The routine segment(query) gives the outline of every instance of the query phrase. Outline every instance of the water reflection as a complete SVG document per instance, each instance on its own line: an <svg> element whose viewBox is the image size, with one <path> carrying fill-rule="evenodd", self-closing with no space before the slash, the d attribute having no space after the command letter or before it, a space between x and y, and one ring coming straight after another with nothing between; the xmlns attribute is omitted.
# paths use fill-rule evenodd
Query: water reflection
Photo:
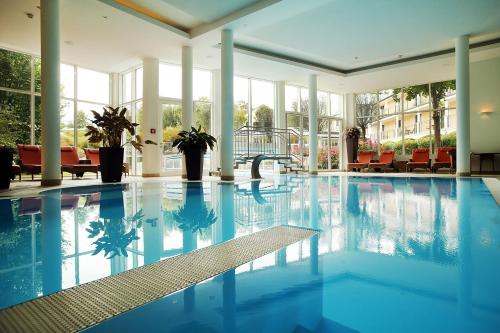
<svg viewBox="0 0 500 333"><path fill-rule="evenodd" d="M464 304L471 304L467 281L471 275L471 234L479 236L484 248L494 247L500 236L491 225L491 207L482 211L486 220L471 227L469 220L475 215L469 202L485 196L484 186L478 179L465 183L451 179L374 178L352 177L313 177L291 176L233 185L213 183L135 183L127 187L103 186L49 192L39 198L0 200L2 215L0 242L0 285L5 286L1 292L0 308L51 292L122 272L129 269L278 225L286 224L321 229L320 235L300 242L234 269L235 275L265 270L273 266L286 267L307 260L308 274L319 277L322 273L321 259L336 255L354 256L345 262L333 260L328 268L344 274L350 262L349 272L362 271L372 263L380 261L379 265L388 269L403 262L411 266L424 262L435 267L461 267L458 276ZM186 307L194 311L196 287L185 291ZM229 296L231 289L231 276L227 278ZM227 311L232 311L229 297ZM227 322L229 328L235 323ZM459 207L458 201L466 204Z"/></svg>

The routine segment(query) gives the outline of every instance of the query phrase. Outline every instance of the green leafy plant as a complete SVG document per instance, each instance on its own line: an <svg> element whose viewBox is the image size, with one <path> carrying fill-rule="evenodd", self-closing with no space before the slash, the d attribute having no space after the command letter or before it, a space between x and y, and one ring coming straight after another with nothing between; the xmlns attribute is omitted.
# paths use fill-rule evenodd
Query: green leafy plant
<svg viewBox="0 0 500 333"><path fill-rule="evenodd" d="M352 127L350 128L346 128L344 132L345 137L348 138L359 138L361 134L360 129L356 127Z"/></svg>
<svg viewBox="0 0 500 333"><path fill-rule="evenodd" d="M197 208L198 209L193 209L193 207L183 206L173 213L174 220L179 224L179 228L184 231L190 231L194 233L198 231L202 234L202 230L207 228L211 225L216 222L217 218L215 213L213 209L208 209L204 204Z"/></svg>
<svg viewBox="0 0 500 333"><path fill-rule="evenodd" d="M96 246L92 255L96 255L102 251L104 251L104 256L109 259L119 255L128 256L126 248L132 241L140 239L137 235L137 228L142 227L142 219L145 217L141 210L134 215L128 218L108 219L102 219L90 222L89 227L85 229L89 233L88 238L94 238L102 234L102 236L96 239L92 244ZM126 224L133 225L128 232L127 230ZM148 219L146 222L151 223Z"/></svg>
<svg viewBox="0 0 500 333"><path fill-rule="evenodd" d="M178 151L182 153L190 150L197 149L201 149L205 153L209 147L212 151L217 142L215 138L209 134L202 131L201 126L197 129L192 126L190 131L184 131L179 132L178 136L173 142L173 147L177 147Z"/></svg>
<svg viewBox="0 0 500 333"><path fill-rule="evenodd" d="M147 140L143 142L141 137L136 132L136 128L140 124L129 121L126 117L127 108L123 108L119 111L119 107L114 108L110 106L103 107L104 111L102 115L95 111L91 110L94 116L94 120L92 121L92 125L87 126L88 131L85 136L89 137L88 141L95 144L100 143L105 147L122 147L128 143L129 143L141 153L143 144L157 144L153 141ZM122 144L123 133L126 129L130 136L129 141Z"/></svg>

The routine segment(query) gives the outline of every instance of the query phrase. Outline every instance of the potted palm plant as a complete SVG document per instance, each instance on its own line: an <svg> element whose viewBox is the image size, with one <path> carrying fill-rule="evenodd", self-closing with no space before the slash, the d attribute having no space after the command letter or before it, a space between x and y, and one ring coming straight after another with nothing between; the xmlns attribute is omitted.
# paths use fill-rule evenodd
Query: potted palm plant
<svg viewBox="0 0 500 333"><path fill-rule="evenodd" d="M103 108L104 111L102 115L92 109L94 119L91 125L87 126L88 132L84 134L89 138L89 143L97 144L102 143L102 147L99 148L100 167L102 182L120 182L122 174L124 150L124 146L129 143L136 149L142 153L143 140L136 132L136 128L139 124L129 121L126 117L127 108L115 108L108 106ZM128 132L128 139L122 144L124 130ZM157 144L150 140L146 140L143 144Z"/></svg>
<svg viewBox="0 0 500 333"><path fill-rule="evenodd" d="M187 180L202 180L203 164L204 155L208 149L213 150L216 140L214 137L207 133L201 131L201 126L197 129L192 126L190 131L181 131L173 142L173 147L177 147L178 151L184 154L186 166Z"/></svg>
<svg viewBox="0 0 500 333"><path fill-rule="evenodd" d="M361 132L360 131L357 127L351 127L353 128L348 128L344 131L344 135L346 140L347 153L348 157L348 163L353 163L357 158L358 144Z"/></svg>

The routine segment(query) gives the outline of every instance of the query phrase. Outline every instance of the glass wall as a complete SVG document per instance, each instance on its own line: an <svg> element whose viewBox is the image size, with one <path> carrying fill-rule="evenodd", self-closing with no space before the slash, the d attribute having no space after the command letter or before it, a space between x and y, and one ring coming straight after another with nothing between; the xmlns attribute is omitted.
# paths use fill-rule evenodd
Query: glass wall
<svg viewBox="0 0 500 333"><path fill-rule="evenodd" d="M274 82L250 78L236 76L234 80L234 128L236 129L246 125L264 128L272 128L274 124L275 96L275 86Z"/></svg>
<svg viewBox="0 0 500 333"><path fill-rule="evenodd" d="M182 127L182 71L181 66L172 64L160 63L159 68L159 93L161 105L162 151L162 173L180 173L181 165L181 156L176 149L171 148L173 141ZM212 105L212 73L206 70L196 69L193 72L193 95L194 109L193 120L194 126L199 127L210 133L211 129ZM140 124L142 123L142 103L143 67L135 67L121 74L121 105L130 109L130 116L132 120ZM142 174L142 154L128 146L126 152L126 158L131 167L132 174ZM210 165L210 152L206 153L204 167L208 169ZM137 130L142 134L140 125Z"/></svg>
<svg viewBox="0 0 500 333"><path fill-rule="evenodd" d="M397 155L411 155L413 148L428 148L435 152L437 146L454 146L456 139L456 114L455 81L444 81L409 87L386 90L373 93L356 94L356 114L357 124L362 133L361 148L376 151L387 149L395 150Z"/></svg>
<svg viewBox="0 0 500 333"><path fill-rule="evenodd" d="M41 63L38 57L8 50L0 49L0 143L12 146L20 143L27 144L41 144ZM101 111L102 107L110 103L110 81L109 74L94 71L71 65L61 64L60 70L61 96L60 122L62 146L76 146L80 148L86 147L88 143L84 135L86 126L92 118L91 110ZM79 149L79 154L83 157L83 151Z"/></svg>
<svg viewBox="0 0 500 333"><path fill-rule="evenodd" d="M343 96L325 91L318 91L318 109L319 113L318 124L318 170L324 170L339 169L340 147L340 136L342 129L342 124ZM309 125L308 112L309 112L308 99L309 89L297 86L285 85L285 100L286 122L287 128L298 134L292 138L291 143L292 154L298 157L303 164L305 169L309 168L308 164L309 148Z"/></svg>

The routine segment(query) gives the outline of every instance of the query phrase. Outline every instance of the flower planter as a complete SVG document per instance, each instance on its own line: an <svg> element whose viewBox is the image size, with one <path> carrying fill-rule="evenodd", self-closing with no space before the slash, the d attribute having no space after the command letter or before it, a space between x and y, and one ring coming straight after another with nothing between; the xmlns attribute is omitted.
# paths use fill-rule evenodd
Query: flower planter
<svg viewBox="0 0 500 333"><path fill-rule="evenodd" d="M101 176L102 182L106 183L121 182L123 164L124 148L120 147L100 147L99 150L100 166Z"/></svg>
<svg viewBox="0 0 500 333"><path fill-rule="evenodd" d="M348 159L348 163L355 163L353 162L357 159L358 147L358 142L359 138L355 137L347 137L346 140L347 155Z"/></svg>
<svg viewBox="0 0 500 333"><path fill-rule="evenodd" d="M201 180L202 178L203 172L204 152L202 148L192 148L184 152L186 166L187 180Z"/></svg>

